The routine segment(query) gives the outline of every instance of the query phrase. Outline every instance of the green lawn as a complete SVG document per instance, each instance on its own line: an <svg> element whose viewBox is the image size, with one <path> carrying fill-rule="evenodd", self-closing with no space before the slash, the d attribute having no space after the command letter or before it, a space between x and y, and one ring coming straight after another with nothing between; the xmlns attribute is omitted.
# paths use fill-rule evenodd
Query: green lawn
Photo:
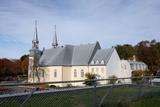
<svg viewBox="0 0 160 107"><path fill-rule="evenodd" d="M156 96L146 97L140 100L132 102L130 102L130 107L159 107L160 105L160 95L158 96Z"/></svg>
<svg viewBox="0 0 160 107"><path fill-rule="evenodd" d="M160 88L150 88L146 87L142 88L142 95L144 96L138 96L139 88L135 87L116 87L111 89L107 88L98 88L96 91L96 99L94 99L95 97L94 90L87 90L72 92L61 93L53 94L42 94L34 95L23 105L26 107L93 107L95 103L96 104L98 105L105 94L109 95L105 98L102 106L105 107L157 107L157 105L160 105ZM25 96L21 97L16 97L4 99L0 99L0 107L19 107L22 102L29 96Z"/></svg>

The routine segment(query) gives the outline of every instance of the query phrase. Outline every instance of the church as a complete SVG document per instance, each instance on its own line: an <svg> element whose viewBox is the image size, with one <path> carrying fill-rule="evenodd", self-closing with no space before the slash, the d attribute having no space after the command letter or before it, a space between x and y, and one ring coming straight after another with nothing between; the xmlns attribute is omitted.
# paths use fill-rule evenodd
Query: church
<svg viewBox="0 0 160 107"><path fill-rule="evenodd" d="M37 31L37 24L35 24L35 30L32 42L32 49L30 50L29 59L29 61L28 82L46 82L63 81L82 80L86 79L85 74L87 73L91 73L96 74L98 79L104 79L108 78L113 75L117 77L117 78L126 77L130 77L131 75L131 71L129 70L122 70L120 57L119 56L115 48L114 47L107 49L102 49L99 42L91 43L76 45L71 45L59 46L57 39L56 26L55 27L55 32L53 41L52 46L52 47L53 48L40 50L39 47L39 43ZM83 85L83 83L73 83L70 85L78 86ZM55 84L59 86L64 86L68 84ZM120 81L124 83L124 80ZM103 84L103 82L100 83ZM128 82L130 81L129 79Z"/></svg>

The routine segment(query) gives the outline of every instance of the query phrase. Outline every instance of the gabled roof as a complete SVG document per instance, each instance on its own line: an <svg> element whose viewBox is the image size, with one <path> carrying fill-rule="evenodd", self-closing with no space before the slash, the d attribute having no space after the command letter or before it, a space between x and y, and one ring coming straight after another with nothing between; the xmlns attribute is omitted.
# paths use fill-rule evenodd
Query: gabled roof
<svg viewBox="0 0 160 107"><path fill-rule="evenodd" d="M101 64L101 60L103 62L104 60L104 64L107 64L114 50L114 48L111 48L107 49L99 49L96 53L91 62L95 61L93 62L99 61ZM96 64L90 63L91 65L95 65Z"/></svg>
<svg viewBox="0 0 160 107"><path fill-rule="evenodd" d="M98 42L93 44L88 44L76 46L74 47L72 61L72 65L88 65L91 57L94 53L95 47L97 51L97 48L100 49L100 47L97 47L97 44L100 44Z"/></svg>

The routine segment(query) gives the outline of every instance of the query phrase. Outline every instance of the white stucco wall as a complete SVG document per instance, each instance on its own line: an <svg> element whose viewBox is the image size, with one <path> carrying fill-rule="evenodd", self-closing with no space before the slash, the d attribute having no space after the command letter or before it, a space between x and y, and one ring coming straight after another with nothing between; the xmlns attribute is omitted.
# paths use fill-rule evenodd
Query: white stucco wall
<svg viewBox="0 0 160 107"><path fill-rule="evenodd" d="M33 75L31 74L32 70L31 66L33 66L33 62L31 61L33 61L33 57L29 57L29 61L28 72L28 82L33 82L33 77L32 79Z"/></svg>
<svg viewBox="0 0 160 107"><path fill-rule="evenodd" d="M51 66L47 67L41 67L41 70L42 68L45 72L45 77L44 75L45 79L45 82L49 82L62 81L63 78L62 75L63 77L62 72L62 68L64 67L60 66ZM51 85L62 86L62 84L61 84L53 84ZM56 71L56 75L55 77L55 73Z"/></svg>
<svg viewBox="0 0 160 107"><path fill-rule="evenodd" d="M123 77L121 70L121 63L120 59L116 50L115 49L111 56L106 66L107 67L107 71L108 73L107 78L110 76L114 75L119 78L122 77Z"/></svg>
<svg viewBox="0 0 160 107"><path fill-rule="evenodd" d="M108 74L107 69L106 71L106 66L105 65L103 66L89 66L89 72L97 75L97 79L106 79ZM101 84L105 84L108 82L106 81L100 81L97 83Z"/></svg>
<svg viewBox="0 0 160 107"><path fill-rule="evenodd" d="M132 76L132 72L129 62L126 60L121 60L121 67L122 77L127 78ZM124 79L124 82L127 83L131 83L131 79Z"/></svg>
<svg viewBox="0 0 160 107"><path fill-rule="evenodd" d="M71 80L82 80L86 79L85 75L88 71L89 73L89 67L87 66L72 66L71 73ZM78 82L76 83L72 83L72 85L77 86L83 86L84 85L83 82ZM77 72L77 76L74 75L74 72ZM82 77L81 72L84 72L84 74Z"/></svg>
<svg viewBox="0 0 160 107"><path fill-rule="evenodd" d="M62 71L62 81L70 81L71 79L71 66L63 66ZM63 83L62 86L66 86L71 84L70 83Z"/></svg>

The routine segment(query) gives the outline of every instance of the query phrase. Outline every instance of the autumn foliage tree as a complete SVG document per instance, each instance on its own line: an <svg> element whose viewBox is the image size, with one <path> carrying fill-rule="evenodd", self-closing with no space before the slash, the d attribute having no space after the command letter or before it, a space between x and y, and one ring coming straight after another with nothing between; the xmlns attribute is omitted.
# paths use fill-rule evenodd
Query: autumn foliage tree
<svg viewBox="0 0 160 107"><path fill-rule="evenodd" d="M138 43L136 46L136 55L138 59L139 60L145 62L148 66L148 67L153 74L156 75L157 71L160 70L160 43L156 43L158 42L152 40L151 42L147 41L143 41Z"/></svg>
<svg viewBox="0 0 160 107"><path fill-rule="evenodd" d="M15 59L13 60L12 58L12 60L5 58L0 59L0 77L12 76L12 77L22 74L27 74L28 70L28 55L24 55L19 59Z"/></svg>
<svg viewBox="0 0 160 107"><path fill-rule="evenodd" d="M157 40L154 40L150 41L142 41L138 43L134 46L133 46L129 44L121 45L117 45L116 48L119 55L121 59L131 60L133 59L133 55L135 55L135 56L138 61L142 61L146 63L148 66L150 75L151 74L156 75L157 71L160 71L160 42L155 41Z"/></svg>

